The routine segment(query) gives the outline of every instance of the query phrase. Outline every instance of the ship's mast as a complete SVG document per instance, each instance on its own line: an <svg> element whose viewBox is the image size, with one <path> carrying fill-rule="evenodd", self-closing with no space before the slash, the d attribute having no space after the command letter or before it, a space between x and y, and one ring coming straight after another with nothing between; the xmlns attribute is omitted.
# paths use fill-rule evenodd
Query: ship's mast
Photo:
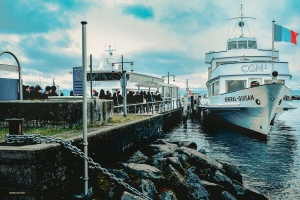
<svg viewBox="0 0 300 200"><path fill-rule="evenodd" d="M248 18L251 19L257 19L250 16L249 17L245 16L242 4L241 5L240 16L231 18L227 20L240 19L239 23L238 24L241 29L241 33L240 38L243 38L244 36L243 28L245 24L244 21L244 19Z"/></svg>
<svg viewBox="0 0 300 200"><path fill-rule="evenodd" d="M110 45L109 44L109 48L110 49L106 50L106 45L105 46L105 51L107 51L109 54L109 58L106 58L106 63L110 65L112 69L111 55L112 57L113 53L111 52L116 51L116 42L115 44L115 48L113 49L112 50Z"/></svg>

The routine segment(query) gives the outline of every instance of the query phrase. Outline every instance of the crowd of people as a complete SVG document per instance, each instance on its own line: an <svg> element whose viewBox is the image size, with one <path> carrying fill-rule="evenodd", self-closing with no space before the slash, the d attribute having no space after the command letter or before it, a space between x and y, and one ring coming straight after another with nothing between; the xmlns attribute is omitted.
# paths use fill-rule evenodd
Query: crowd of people
<svg viewBox="0 0 300 200"><path fill-rule="evenodd" d="M137 91L128 91L127 95L126 93L127 104L132 104L147 103L157 101L162 101L162 98L158 90L154 93L155 92ZM94 88L92 91L92 96L97 97L100 99L113 100L114 104L114 106L118 106L122 104L123 104L124 99L120 91L114 92L112 95L110 91L106 91L106 92L102 89L101 89L99 94ZM151 103L150 107L152 105Z"/></svg>
<svg viewBox="0 0 300 200"><path fill-rule="evenodd" d="M47 99L49 95L50 96L58 96L57 87L55 86L46 86L44 92L42 91L43 89L39 86L41 85L32 86L26 85L24 88L24 95L23 99L26 100L43 99ZM64 93L60 94L63 95L63 94Z"/></svg>

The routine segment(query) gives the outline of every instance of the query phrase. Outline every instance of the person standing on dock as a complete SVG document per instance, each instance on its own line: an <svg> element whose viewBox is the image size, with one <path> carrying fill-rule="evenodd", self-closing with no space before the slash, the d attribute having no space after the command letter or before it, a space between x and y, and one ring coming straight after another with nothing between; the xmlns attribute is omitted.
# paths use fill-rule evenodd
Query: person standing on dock
<svg viewBox="0 0 300 200"><path fill-rule="evenodd" d="M49 96L58 96L58 94L56 90L56 86L52 85L54 86L51 86L51 93L50 91Z"/></svg>
<svg viewBox="0 0 300 200"><path fill-rule="evenodd" d="M35 87L34 94L34 99L41 99L42 97L42 92L41 94L42 87L41 89L40 85L36 85Z"/></svg>

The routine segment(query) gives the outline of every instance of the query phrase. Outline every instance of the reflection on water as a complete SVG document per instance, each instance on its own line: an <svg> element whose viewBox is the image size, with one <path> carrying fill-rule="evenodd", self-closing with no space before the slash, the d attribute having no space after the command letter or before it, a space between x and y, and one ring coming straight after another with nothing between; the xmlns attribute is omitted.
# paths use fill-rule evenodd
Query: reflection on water
<svg viewBox="0 0 300 200"><path fill-rule="evenodd" d="M180 140L184 141L189 140L194 142L198 145L198 149L205 148L207 155L220 161L230 163L239 167L243 175L244 184L255 188L266 195L270 194L271 199L300 199L300 143L300 125L298 122L298 117L300 113L300 109L289 111L284 113L271 129L267 139L263 141L244 134L241 131L217 125L206 124L203 122L188 120L186 124L181 124L170 131L165 133L163 138L173 140ZM300 101L293 101L294 105L300 108Z"/></svg>

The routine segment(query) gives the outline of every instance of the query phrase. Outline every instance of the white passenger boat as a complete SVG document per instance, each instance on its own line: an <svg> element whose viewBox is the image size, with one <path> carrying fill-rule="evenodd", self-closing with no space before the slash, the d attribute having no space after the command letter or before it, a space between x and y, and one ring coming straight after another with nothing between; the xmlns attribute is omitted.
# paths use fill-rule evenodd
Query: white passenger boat
<svg viewBox="0 0 300 200"><path fill-rule="evenodd" d="M92 68L88 67L86 71L87 81L87 95L90 96L93 88L99 93L101 89L111 92L111 94L118 91L122 91L122 88L124 84L122 80L122 63L120 62L115 61L111 58L113 50L109 46L109 50L105 50L109 52L109 57L102 60L97 68ZM154 92L159 91L163 99L168 99L170 98L175 99L179 98L179 94L180 90L178 86L171 84L164 83L164 79L157 76L140 73L134 71L133 66L133 62L128 62L124 60L123 63L127 63L128 65L123 64L123 69L125 74L126 80L126 91L150 91ZM73 67L73 72L69 72L73 74L73 94L81 96L82 94L82 66L78 67Z"/></svg>
<svg viewBox="0 0 300 200"><path fill-rule="evenodd" d="M264 136L268 135L270 128L283 112L291 109L295 109L292 104L292 97L290 81L292 77L289 70L288 62L279 61L279 51L272 49L258 49L257 39L253 37L244 37L243 28L246 18L252 18L244 16L242 7L239 17L233 18L239 20L238 24L241 29L241 36L238 38L229 38L227 42L227 46L226 50L217 52L213 51L206 53L205 63L209 64L208 71L208 80L206 84L208 92L207 97L202 99L199 107L209 115L212 120L234 125L250 130L250 134L260 133Z"/></svg>

